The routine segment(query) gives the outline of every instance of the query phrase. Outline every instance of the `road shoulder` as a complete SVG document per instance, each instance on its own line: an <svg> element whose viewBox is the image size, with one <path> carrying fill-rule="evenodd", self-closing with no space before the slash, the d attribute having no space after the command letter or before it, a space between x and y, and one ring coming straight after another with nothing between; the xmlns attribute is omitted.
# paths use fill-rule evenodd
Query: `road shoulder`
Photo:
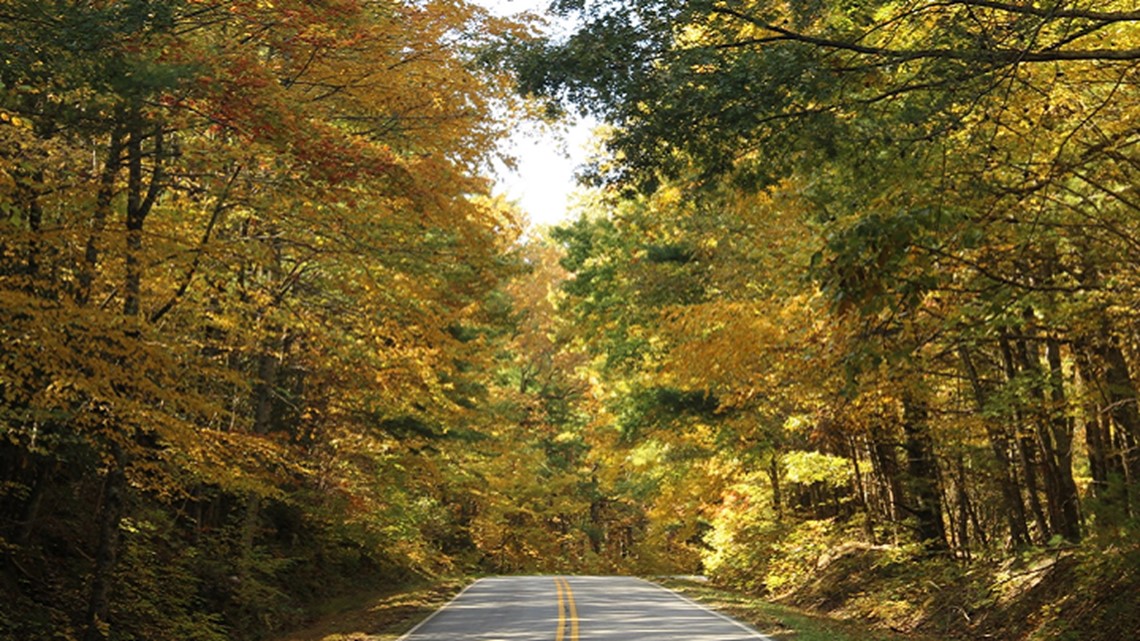
<svg viewBox="0 0 1140 641"><path fill-rule="evenodd" d="M277 637L272 641L397 641L422 622L432 616L472 583L473 579L446 579L425 584L376 593L358 595L342 607L335 608L303 629Z"/></svg>
<svg viewBox="0 0 1140 641"><path fill-rule="evenodd" d="M742 622L774 641L928 641L922 637L910 636L889 631L873 629L857 622L819 615L794 608L772 603L755 596L716 587L706 582L685 578L653 578L652 581L718 613Z"/></svg>

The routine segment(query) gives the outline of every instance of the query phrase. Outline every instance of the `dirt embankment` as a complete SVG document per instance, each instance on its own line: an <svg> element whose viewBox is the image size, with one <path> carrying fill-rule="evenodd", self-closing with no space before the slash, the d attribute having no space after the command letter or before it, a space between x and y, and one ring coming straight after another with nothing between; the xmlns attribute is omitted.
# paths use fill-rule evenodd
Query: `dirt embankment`
<svg viewBox="0 0 1140 641"><path fill-rule="evenodd" d="M841 618L860 620L899 632L943 639L1023 641L1070 639L1084 641L1129 641L1140 638L1140 546L1093 551L1076 548L1031 551L1002 562L919 559L890 548L853 546L838 550L822 561L813 579L779 601Z"/></svg>

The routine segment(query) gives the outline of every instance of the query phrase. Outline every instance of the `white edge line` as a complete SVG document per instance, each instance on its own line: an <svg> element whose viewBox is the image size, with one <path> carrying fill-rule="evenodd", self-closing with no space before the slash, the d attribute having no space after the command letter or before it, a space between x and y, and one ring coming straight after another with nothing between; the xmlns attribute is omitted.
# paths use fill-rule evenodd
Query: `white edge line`
<svg viewBox="0 0 1140 641"><path fill-rule="evenodd" d="M719 618L729 622L760 639L767 641L773 641L772 638L759 632L752 627L740 621L721 612L715 610L688 597L664 586L648 580L640 579L646 582L673 595L675 597Z"/></svg>
<svg viewBox="0 0 1140 641"><path fill-rule="evenodd" d="M438 615L454 603L470 589L484 579L478 579L466 586L448 602L433 612L396 640L399 641L404 641L409 638Z"/></svg>

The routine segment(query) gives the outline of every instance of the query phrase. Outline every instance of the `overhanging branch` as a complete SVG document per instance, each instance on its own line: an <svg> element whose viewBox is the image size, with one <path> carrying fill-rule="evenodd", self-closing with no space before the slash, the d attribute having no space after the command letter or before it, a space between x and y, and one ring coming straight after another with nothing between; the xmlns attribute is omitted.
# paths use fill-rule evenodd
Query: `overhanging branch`
<svg viewBox="0 0 1140 641"><path fill-rule="evenodd" d="M775 35L769 37L753 39L754 43L779 41L804 43L825 49L885 58L900 62L928 59L954 60L966 62L984 62L1000 66L1010 64L1070 61L1131 61L1140 60L1140 48L1122 49L1103 48L1066 50L1058 49L1029 50L1025 49L999 48L954 49L950 48L904 49L875 46L844 40L811 35L768 22L739 10L724 6L713 6L712 13L742 21L751 26ZM971 0L962 0L962 4L969 4Z"/></svg>

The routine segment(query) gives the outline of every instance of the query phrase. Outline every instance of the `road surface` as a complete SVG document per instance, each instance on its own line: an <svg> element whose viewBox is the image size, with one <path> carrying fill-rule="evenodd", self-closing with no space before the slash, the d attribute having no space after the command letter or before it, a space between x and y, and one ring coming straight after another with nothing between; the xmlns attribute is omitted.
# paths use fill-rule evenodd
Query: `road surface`
<svg viewBox="0 0 1140 641"><path fill-rule="evenodd" d="M769 639L741 623L705 608L655 584L629 577L569 577L534 576L489 578L475 582L450 603L403 637L402 641L754 641Z"/></svg>

